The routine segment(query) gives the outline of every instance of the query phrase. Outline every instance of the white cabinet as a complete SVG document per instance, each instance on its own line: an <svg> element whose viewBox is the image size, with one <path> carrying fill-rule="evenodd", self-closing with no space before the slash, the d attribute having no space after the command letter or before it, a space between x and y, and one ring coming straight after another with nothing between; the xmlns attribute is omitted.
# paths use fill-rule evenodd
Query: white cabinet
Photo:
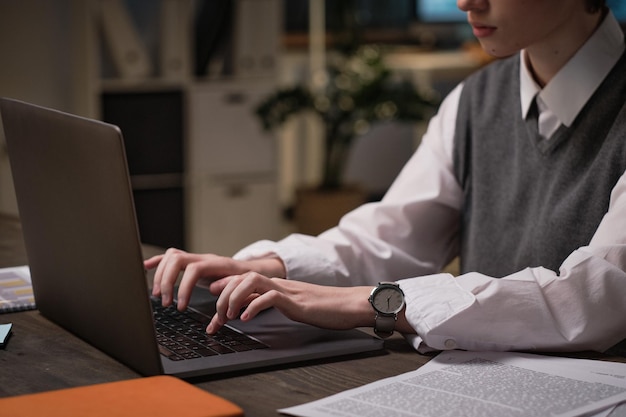
<svg viewBox="0 0 626 417"><path fill-rule="evenodd" d="M187 0L161 0L148 2L137 0L92 0L94 23L108 23L116 29L125 21L137 30L134 37L132 27L125 31L115 30L109 35L96 24L92 28L101 42L100 49L94 58L99 62L101 82L95 96L109 97L113 93L127 97L153 95L174 89L181 92L183 99L180 111L172 111L162 106L146 110L150 117L140 119L124 109L128 101L122 99L117 109L138 124L150 123L148 119L172 119L177 112L183 115L180 135L184 157L182 168L182 201L174 207L183 206L184 249L195 252L211 252L229 255L252 241L264 238L274 238L278 235L280 211L276 187L276 143L271 135L263 133L252 108L273 90L279 44L281 2L277 0L238 0L232 3L233 14L225 17L233 20L222 29L231 31L232 42L227 57L232 60L229 73L211 72L202 76L195 67L205 65L205 54L198 52L199 33L203 27L210 32L219 16L205 13L215 9L212 3ZM133 48L145 47L150 70L134 71L132 67L137 62L124 59L130 55L123 52ZM178 210L170 211L157 218L156 230L163 231L166 225L162 219L178 222ZM137 153L149 160L162 158L163 154L149 156L158 150L153 146L145 146ZM169 206L151 202L145 218L155 218L153 211L167 211ZM156 137L158 132L141 134L147 130L138 125L139 137ZM165 64L171 58L180 63L172 68ZM257 19L269 26L259 31ZM220 61L217 52L212 50L211 59ZM104 116L105 103L98 103ZM122 51L116 56L107 52ZM171 246L159 241L160 246ZM175 158L171 151L167 157ZM126 13L128 18L120 19Z"/></svg>
<svg viewBox="0 0 626 417"><path fill-rule="evenodd" d="M260 123L254 112L256 105L272 91L272 84L249 81L233 81L216 83L198 84L188 91L187 99L188 153L186 168L186 181L188 216L189 221L187 231L188 249L195 252L211 252L230 255L245 245L259 239L278 237L280 211L278 201L276 143L274 136L262 131Z"/></svg>
<svg viewBox="0 0 626 417"><path fill-rule="evenodd" d="M215 177L222 177L274 173L276 169L276 147L274 135L262 131L260 122L254 113L256 105L273 91L273 83L249 81L224 81L217 83L195 84L187 93L187 102L189 149L190 149L187 170L192 175L209 175Z"/></svg>
<svg viewBox="0 0 626 417"><path fill-rule="evenodd" d="M232 255L245 245L257 240L277 237L279 211L276 197L277 191L276 181L272 178L242 178L237 179L214 181L210 178L200 179L196 182L190 182L187 188L190 213L187 233L190 250L196 252L209 252L224 255Z"/></svg>

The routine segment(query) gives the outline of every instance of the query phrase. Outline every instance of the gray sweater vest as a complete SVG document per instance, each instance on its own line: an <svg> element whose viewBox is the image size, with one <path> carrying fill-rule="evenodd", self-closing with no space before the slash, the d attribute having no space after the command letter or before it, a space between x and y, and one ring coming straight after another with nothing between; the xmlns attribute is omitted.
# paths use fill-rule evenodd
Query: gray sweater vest
<svg viewBox="0 0 626 417"><path fill-rule="evenodd" d="M542 266L558 272L559 266L572 251L588 244L608 208L611 191L626 168L626 53L621 58L569 128L563 126L547 141L541 139L533 128L521 116L518 56L496 62L467 79L461 96L456 126L454 157L455 174L465 193L461 222L461 272L477 271L496 277L502 277L528 267Z"/></svg>

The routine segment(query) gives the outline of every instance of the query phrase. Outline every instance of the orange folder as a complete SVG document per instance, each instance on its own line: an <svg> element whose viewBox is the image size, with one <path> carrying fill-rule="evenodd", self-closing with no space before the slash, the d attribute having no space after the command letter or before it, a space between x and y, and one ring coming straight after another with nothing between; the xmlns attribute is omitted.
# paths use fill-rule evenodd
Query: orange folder
<svg viewBox="0 0 626 417"><path fill-rule="evenodd" d="M17 396L0 399L0 412L1 416L22 417L139 417L143 416L158 417L238 417L244 415L243 410L236 405L222 398L202 390L186 382L171 376L155 376L101 384Z"/></svg>

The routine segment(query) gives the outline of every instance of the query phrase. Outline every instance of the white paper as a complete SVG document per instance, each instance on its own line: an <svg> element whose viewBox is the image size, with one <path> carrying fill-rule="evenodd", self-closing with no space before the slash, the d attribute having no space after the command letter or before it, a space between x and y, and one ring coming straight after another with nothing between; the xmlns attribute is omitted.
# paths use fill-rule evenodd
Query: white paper
<svg viewBox="0 0 626 417"><path fill-rule="evenodd" d="M280 410L281 413L303 417L364 417L453 416L476 417L537 416L544 417L550 415L567 417L591 415L618 417L624 407L614 407L626 401L626 364L600 361L504 352L479 352L445 351L415 371L382 380L310 403Z"/></svg>

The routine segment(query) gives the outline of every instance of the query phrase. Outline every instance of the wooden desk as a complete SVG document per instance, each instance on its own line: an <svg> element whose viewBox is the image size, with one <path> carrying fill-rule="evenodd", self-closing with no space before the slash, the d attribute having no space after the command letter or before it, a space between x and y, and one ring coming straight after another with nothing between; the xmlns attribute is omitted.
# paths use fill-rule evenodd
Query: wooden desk
<svg viewBox="0 0 626 417"><path fill-rule="evenodd" d="M257 372L239 373L190 381L199 387L230 400L243 408L247 415L258 417L279 415L275 410L321 398L344 390L415 369L428 361L431 357L418 354L399 336L395 336L386 342L387 350L379 354L361 355L326 361L309 362L292 367L274 367ZM0 350L0 396L9 396L139 377L140 375L45 318L37 311L0 314L0 323L13 322L13 334L5 350ZM19 223L15 218L0 214L0 267L27 264Z"/></svg>
<svg viewBox="0 0 626 417"><path fill-rule="evenodd" d="M346 357L331 361L321 361L289 367L272 368L253 373L241 373L190 381L199 387L230 400L243 408L249 417L278 416L277 409L300 404L321 398L384 378L413 370L426 363L432 356L417 354L401 337L396 335L385 342L385 351L380 354ZM13 334L5 350L0 350L0 396L9 396L91 384L135 378L140 375L49 321L36 310L18 313L0 314L0 323L13 322ZM14 219L0 215L0 257L0 266L10 266L25 263L19 223ZM592 353L576 355L581 357L625 360L622 358L607 358L602 355Z"/></svg>

